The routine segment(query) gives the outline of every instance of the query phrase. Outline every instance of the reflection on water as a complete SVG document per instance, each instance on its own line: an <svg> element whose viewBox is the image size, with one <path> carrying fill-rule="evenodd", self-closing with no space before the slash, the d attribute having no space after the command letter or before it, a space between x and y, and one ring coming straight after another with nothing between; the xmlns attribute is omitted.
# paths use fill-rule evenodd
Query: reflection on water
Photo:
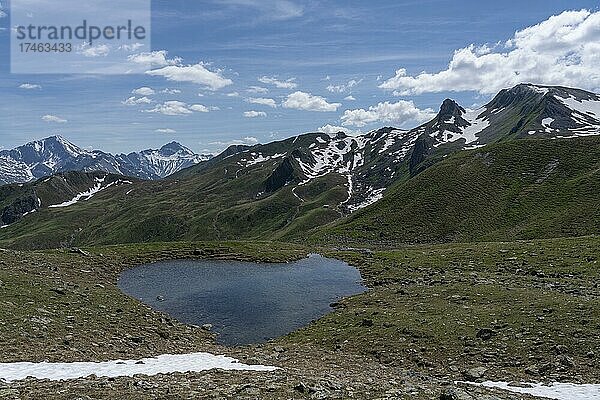
<svg viewBox="0 0 600 400"><path fill-rule="evenodd" d="M212 324L215 332L219 333L219 343L234 345L264 342L269 339L284 335L301 327L331 311L329 304L342 297L364 292L366 288L362 285L359 271L338 260L324 258L318 255L312 255L307 258L293 263L275 264L212 260L182 260L162 262L145 265L123 272L118 286L126 293L161 311L165 312L182 322L195 325Z"/></svg>

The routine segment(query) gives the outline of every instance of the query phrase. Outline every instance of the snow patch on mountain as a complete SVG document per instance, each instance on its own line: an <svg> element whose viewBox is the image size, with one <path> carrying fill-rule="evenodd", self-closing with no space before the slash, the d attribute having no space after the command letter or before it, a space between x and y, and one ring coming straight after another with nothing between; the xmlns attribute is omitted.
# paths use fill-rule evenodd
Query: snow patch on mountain
<svg viewBox="0 0 600 400"><path fill-rule="evenodd" d="M111 378L118 377L132 377L136 375L144 375L151 376L159 374L197 372L215 369L228 370L269 372L277 370L277 367L261 365L249 365L241 363L236 359L229 357L207 353L193 353L177 355L161 355L156 357L137 360L118 360L102 362L46 363L48 362L36 363L26 362L0 363L0 379L9 382L24 380L28 377L57 381L84 378L92 375Z"/></svg>
<svg viewBox="0 0 600 400"><path fill-rule="evenodd" d="M132 182L124 180L119 180L115 181L103 186L103 184L106 180L106 176L100 178L95 178L96 183L93 187L86 191L79 193L72 199L59 204L53 205L48 206L48 208L61 208L68 207L75 204L80 201L87 201L99 192L107 189L110 187L121 184L132 184Z"/></svg>
<svg viewBox="0 0 600 400"><path fill-rule="evenodd" d="M383 194L387 188L376 189L370 188L368 192L365 200L357 204L351 205L349 207L350 212L354 212L360 209L368 206L375 203L383 198Z"/></svg>
<svg viewBox="0 0 600 400"><path fill-rule="evenodd" d="M246 157L239 160L241 161L237 164L244 167L248 167L268 161L278 159L286 156L286 153L278 153L273 155L265 156L261 153L252 152Z"/></svg>

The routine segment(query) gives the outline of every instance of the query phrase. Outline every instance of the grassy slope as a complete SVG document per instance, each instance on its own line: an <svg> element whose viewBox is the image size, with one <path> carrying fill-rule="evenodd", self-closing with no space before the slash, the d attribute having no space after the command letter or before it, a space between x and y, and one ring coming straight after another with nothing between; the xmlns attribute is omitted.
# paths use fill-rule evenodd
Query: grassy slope
<svg viewBox="0 0 600 400"><path fill-rule="evenodd" d="M225 159L217 160L210 169L202 165L185 171L170 179L158 182L136 182L132 185L110 188L95 195L92 199L62 209L42 209L10 227L0 230L0 246L26 249L76 245L87 245L181 240L234 239L242 238L253 239L275 238L292 233L304 231L334 220L340 216L337 211L322 207L327 204L336 204L347 198L344 185L347 181L340 176L332 175L317 179L297 190L296 194L302 196L303 202L293 195L289 185L274 193L264 193L264 183L280 160L271 160L243 170L237 163L245 155L236 155ZM291 144L292 140L270 144L276 152Z"/></svg>
<svg viewBox="0 0 600 400"><path fill-rule="evenodd" d="M414 178L391 189L380 202L314 234L316 240L398 242L413 243L436 242L502 240L578 236L600 233L600 191L600 137L559 140L525 140L492 145L478 150L459 153L433 166Z"/></svg>
<svg viewBox="0 0 600 400"><path fill-rule="evenodd" d="M122 269L141 263L170 258L221 258L271 261L284 261L303 256L310 249L278 243L163 243L89 248L90 257L59 250L40 252L0 252L0 333L1 361L37 360L66 361L142 357L168 352L210 351L231 354L246 361L283 366L286 379L267 383L253 380L258 392L247 396L236 394L223 398L309 398L297 389L300 381L312 386L332 379L336 384L336 398L386 398L385 393L392 388L413 399L437 399L447 383L463 379L463 370L479 366L487 367L486 379L597 382L599 345L597 334L599 327L598 267L600 238L588 237L507 243L488 243L411 246L371 253L319 249L322 253L344 259L359 268L370 290L366 293L339 301L335 311L296 332L259 347L224 349L209 342L206 332L170 320L120 293L115 280ZM63 393L56 398L72 399L84 394L97 398L159 398L133 385L138 379L117 379L113 385L93 384L102 380L57 383L28 381L20 388L23 398L47 398L47 393ZM198 398L191 390L202 386L214 391L204 374L173 375L143 378L161 392L160 398ZM234 373L218 373L229 379L218 387L238 389L247 380ZM482 327L494 331L488 340L476 336ZM199 380L190 390L190 378Z"/></svg>

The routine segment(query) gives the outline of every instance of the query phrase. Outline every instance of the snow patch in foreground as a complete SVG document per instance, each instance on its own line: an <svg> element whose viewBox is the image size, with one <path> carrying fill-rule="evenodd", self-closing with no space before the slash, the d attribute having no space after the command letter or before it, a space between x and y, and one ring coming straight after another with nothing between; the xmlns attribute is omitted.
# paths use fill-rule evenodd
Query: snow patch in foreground
<svg viewBox="0 0 600 400"><path fill-rule="evenodd" d="M485 387L502 389L516 393L527 394L534 396L560 400L600 400L600 384L585 384L563 383L542 384L540 383L529 383L521 385L528 387L512 386L506 382L497 382L488 381L481 383L460 382Z"/></svg>
<svg viewBox="0 0 600 400"><path fill-rule="evenodd" d="M246 365L233 358L220 355L215 355L208 353L193 353L180 355L161 355L154 358L145 358L141 360L119 360L104 362L45 363L18 362L14 363L0 363L0 379L8 382L22 380L28 377L33 377L39 379L47 379L55 381L83 378L93 375L100 377L131 377L137 374L152 376L153 375L180 372L197 372L215 369L249 371L262 371L267 372L280 369L272 366L254 365Z"/></svg>

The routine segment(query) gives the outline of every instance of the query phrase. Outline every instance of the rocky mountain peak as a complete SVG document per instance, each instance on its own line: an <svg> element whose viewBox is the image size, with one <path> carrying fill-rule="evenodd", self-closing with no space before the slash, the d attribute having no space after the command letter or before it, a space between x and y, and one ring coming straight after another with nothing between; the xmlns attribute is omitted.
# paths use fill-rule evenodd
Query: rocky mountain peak
<svg viewBox="0 0 600 400"><path fill-rule="evenodd" d="M440 120L446 120L452 117L461 117L465 113L465 109L462 107L455 101L451 99L446 99L442 104L438 116Z"/></svg>
<svg viewBox="0 0 600 400"><path fill-rule="evenodd" d="M184 154L193 155L194 153L188 148L184 146L177 142L173 141L161 147L159 151L161 155L167 156L171 156L180 152L180 153Z"/></svg>

